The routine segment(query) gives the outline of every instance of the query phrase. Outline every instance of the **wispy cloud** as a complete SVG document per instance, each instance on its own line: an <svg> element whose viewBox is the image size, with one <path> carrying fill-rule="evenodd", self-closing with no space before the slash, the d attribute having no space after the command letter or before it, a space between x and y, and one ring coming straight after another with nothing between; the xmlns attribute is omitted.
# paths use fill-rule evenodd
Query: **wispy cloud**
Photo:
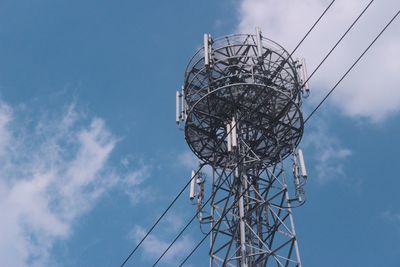
<svg viewBox="0 0 400 267"><path fill-rule="evenodd" d="M189 170L193 170L197 171L199 167L199 162L201 162L192 151L188 150L185 150L187 151L182 152L178 157L179 166L184 168L184 169L188 170L187 175L187 179L191 179ZM212 167L209 165L204 165L201 170L206 180L206 182L211 181L211 179L213 175ZM208 177L209 179L206 178Z"/></svg>
<svg viewBox="0 0 400 267"><path fill-rule="evenodd" d="M320 184L325 184L345 175L344 163L348 157L352 155L352 151L348 148L344 147L338 139L330 134L328 126L321 120L318 120L305 136L303 142L304 149L311 153L306 154L315 162L313 166L317 175L315 178Z"/></svg>
<svg viewBox="0 0 400 267"><path fill-rule="evenodd" d="M182 167L186 168L188 170L197 168L199 161L198 159L192 151L188 150L187 150L183 152L178 156L178 161Z"/></svg>
<svg viewBox="0 0 400 267"><path fill-rule="evenodd" d="M398 223L400 226L400 212L395 212L392 210L391 210L388 209L381 213L381 217L388 221Z"/></svg>
<svg viewBox="0 0 400 267"><path fill-rule="evenodd" d="M72 226L82 214L86 213L94 206L101 195L119 181L119 176L113 169L109 167L108 160L118 140L107 128L104 121L99 118L88 119L77 111L74 105L69 106L62 114L51 116L43 116L37 121L26 122L18 111L1 102L0 107L0 209L2 213L0 224L0 261L3 266L47 266L52 259L50 253L53 244L58 240L68 239L72 232Z"/></svg>
<svg viewBox="0 0 400 267"><path fill-rule="evenodd" d="M121 178L121 185L123 186L125 194L129 196L132 205L136 205L145 201L148 203L154 201L156 198L156 188L147 182L149 177L151 176L152 166L143 162L142 160L137 159L133 160L129 157L125 157L122 161L122 165L123 165L125 169L124 174Z"/></svg>
<svg viewBox="0 0 400 267"><path fill-rule="evenodd" d="M183 220L180 214L174 213L170 213L163 222L163 226L162 229L169 229L157 234L150 234L143 243L141 247L143 259L147 261L154 262L160 256L169 245L175 235L171 232L176 232L183 224ZM194 247L194 242L192 238L188 235L183 235L170 249L165 255L161 261L165 265L172 266L176 266L179 262L181 260L180 256L188 254L190 250ZM146 233L146 229L142 228L142 226L135 226L130 235L133 240L138 243Z"/></svg>
<svg viewBox="0 0 400 267"><path fill-rule="evenodd" d="M385 210L380 214L380 218L384 220L387 223L394 225L395 229L400 233L400 212L399 210L389 209L389 208Z"/></svg>

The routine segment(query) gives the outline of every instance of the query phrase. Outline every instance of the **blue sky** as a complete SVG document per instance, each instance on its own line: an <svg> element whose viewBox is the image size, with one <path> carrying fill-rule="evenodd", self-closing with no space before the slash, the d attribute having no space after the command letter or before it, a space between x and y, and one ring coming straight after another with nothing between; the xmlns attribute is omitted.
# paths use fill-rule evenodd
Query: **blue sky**
<svg viewBox="0 0 400 267"><path fill-rule="evenodd" d="M305 2L288 0L154 1L66 1L62 0L12 1L4 0L0 4L0 208L0 262L2 266L119 266L142 234L155 220L189 178L190 170L196 163L174 121L175 91L182 85L185 66L202 41L204 31L216 36L238 32L253 32L255 26L260 26L264 34L291 50L330 1L312 0ZM398 171L400 91L398 87L400 80L400 23L396 21L306 126L302 143L310 176L306 189L308 201L303 207L295 210L295 220L303 266L400 266L400 208L397 194L400 187ZM355 28L311 81L312 95L304 107L306 114L330 88L400 6L395 0L383 0L373 4ZM307 59L310 73L368 1L338 1L296 55ZM185 193L149 239L129 262L128 266L151 266L162 249L195 211ZM194 223L159 266L175 266L202 237L198 224ZM190 266L208 266L207 243L190 260Z"/></svg>

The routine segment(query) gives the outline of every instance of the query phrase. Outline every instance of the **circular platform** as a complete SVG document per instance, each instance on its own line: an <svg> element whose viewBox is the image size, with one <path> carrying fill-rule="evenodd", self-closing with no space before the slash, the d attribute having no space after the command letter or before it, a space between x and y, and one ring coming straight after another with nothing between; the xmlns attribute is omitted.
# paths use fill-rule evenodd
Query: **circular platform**
<svg viewBox="0 0 400 267"><path fill-rule="evenodd" d="M292 149L298 145L303 133L303 120L300 108L301 104L300 80L298 76L295 63L281 46L270 40L262 38L262 52L260 56L257 47L257 41L255 35L235 35L216 39L210 46L210 65L205 67L204 49L200 49L189 63L185 73L184 96L188 111L185 126L185 139L193 151L203 162L222 167L229 166L235 155L228 149L227 138L228 133L226 125L235 117L237 122L238 148L236 152L245 156L246 160L250 162L252 158L259 163L271 165L282 160L291 153Z"/></svg>

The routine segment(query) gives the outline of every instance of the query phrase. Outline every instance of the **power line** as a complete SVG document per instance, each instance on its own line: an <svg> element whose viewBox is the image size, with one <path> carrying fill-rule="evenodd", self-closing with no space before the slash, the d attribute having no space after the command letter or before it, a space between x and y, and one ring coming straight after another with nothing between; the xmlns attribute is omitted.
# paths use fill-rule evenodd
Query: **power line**
<svg viewBox="0 0 400 267"><path fill-rule="evenodd" d="M374 1L375 0L371 0L368 4L362 11L349 27L347 29L345 32L339 39L319 64L314 70L301 87L304 87L311 78L331 54L341 42L344 38L358 21L363 15L370 6Z"/></svg>
<svg viewBox="0 0 400 267"><path fill-rule="evenodd" d="M293 50L290 54L286 61L291 57L298 48L308 36L315 27L330 8L336 0L332 0L331 2L326 8L323 12L314 23L308 31ZM193 221L196 218L200 211L197 211L197 212L189 221L185 226L178 234L175 238L164 251L156 261L153 266L154 266L159 262L172 246L179 238L187 228ZM208 199L203 205L202 208L208 203L213 196L212 194ZM198 172L196 172L196 173L185 186L183 190L187 187L191 180L196 176ZM242 161L247 155L247 154L242 157L240 161ZM229 177L232 173L236 167L235 167L227 177ZM256 111L258 107L256 107L251 113L255 112ZM237 123L241 120L239 120L235 123ZM375 1L373 0L370 2Z"/></svg>
<svg viewBox="0 0 400 267"><path fill-rule="evenodd" d="M368 46L352 65L339 80L320 103L307 118L304 123L306 123L309 119L316 111L329 96L340 83L354 67L357 64L370 48L380 37L386 30L390 25L396 18L400 13L400 9L386 25L381 31ZM193 254L200 246L208 236L214 228L215 226L201 239L201 240L191 251L187 257L181 262L179 266L182 266ZM223 217L222 215L220 219L224 218ZM227 213L229 210L228 208Z"/></svg>
<svg viewBox="0 0 400 267"><path fill-rule="evenodd" d="M342 81L355 66L367 52L371 47L380 37L386 30L399 14L400 10L399 10L386 25L381 31L357 59L351 66L343 75L339 80L332 88L328 93L314 109L308 116L305 120L304 123L306 123L310 118L319 108L326 100L332 93Z"/></svg>
<svg viewBox="0 0 400 267"><path fill-rule="evenodd" d="M194 177L192 177L187 183L178 193L173 200L164 211L156 221L146 233L140 241L130 253L121 265L121 267L123 267L128 261L140 246L144 241L150 234L158 224L161 220L175 203L177 200L185 190L188 185L190 184L192 179L194 179ZM197 173L200 172L200 171L204 165L201 165Z"/></svg>
<svg viewBox="0 0 400 267"><path fill-rule="evenodd" d="M304 36L291 53L290 56L291 57L298 48L308 36L314 28L319 22L325 14L330 8L336 0L333 0L327 7L319 17L314 23L312 26Z"/></svg>

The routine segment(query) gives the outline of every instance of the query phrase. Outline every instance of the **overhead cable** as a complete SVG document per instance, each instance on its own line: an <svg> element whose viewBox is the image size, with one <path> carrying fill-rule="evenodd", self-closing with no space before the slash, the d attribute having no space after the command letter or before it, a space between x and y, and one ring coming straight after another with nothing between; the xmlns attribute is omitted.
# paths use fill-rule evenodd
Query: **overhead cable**
<svg viewBox="0 0 400 267"><path fill-rule="evenodd" d="M314 114L319 108L333 92L337 87L349 73L362 58L372 46L381 36L395 19L396 19L400 12L400 9L385 26L362 53L357 59L350 67L342 76L326 95L314 109L308 116L305 120L304 123L306 123Z"/></svg>

